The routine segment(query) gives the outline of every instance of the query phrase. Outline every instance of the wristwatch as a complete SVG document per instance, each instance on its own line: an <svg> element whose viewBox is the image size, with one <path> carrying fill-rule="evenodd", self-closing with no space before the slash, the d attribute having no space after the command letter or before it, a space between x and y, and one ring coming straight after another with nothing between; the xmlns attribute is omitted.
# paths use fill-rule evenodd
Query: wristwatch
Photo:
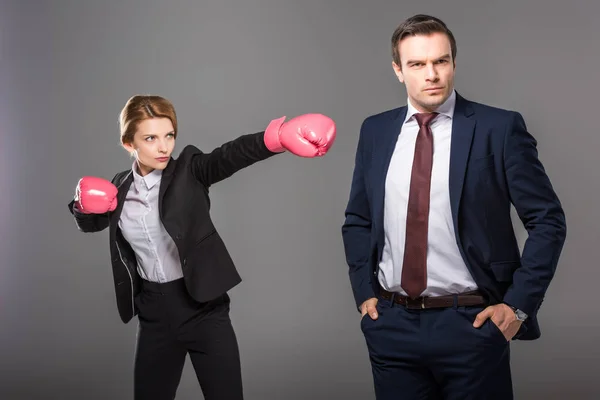
<svg viewBox="0 0 600 400"><path fill-rule="evenodd" d="M516 308L507 304L515 313L517 320L523 322L528 318L528 315L519 309Z"/></svg>

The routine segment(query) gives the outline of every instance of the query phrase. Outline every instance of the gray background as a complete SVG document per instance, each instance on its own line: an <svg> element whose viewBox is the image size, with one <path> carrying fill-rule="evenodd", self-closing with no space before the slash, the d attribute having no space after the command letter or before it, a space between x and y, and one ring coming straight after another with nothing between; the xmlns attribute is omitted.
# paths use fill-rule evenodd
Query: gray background
<svg viewBox="0 0 600 400"><path fill-rule="evenodd" d="M539 341L514 343L512 362L517 399L593 399L598 393L599 334L596 295L600 276L595 247L599 229L597 164L600 142L597 126L600 57L596 24L600 9L598 2L504 1L486 5L479 1L353 1L343 0L97 1L2 1L0 13L1 228L0 311L0 399L129 399L131 395L136 320L125 326L117 317L106 233L79 234L66 208L78 178L86 174L109 178L132 164L125 151L118 147L117 113L132 94L158 93L174 101L181 126L176 152L189 142L207 151L243 133L260 131L274 118L320 111L338 121L338 140L324 159L306 160L287 154L256 164L212 188L213 217L245 281L231 292L233 322L240 342L246 399L373 399L370 367L347 275L340 231L350 184L359 127L365 116L405 104L407 95L392 71L389 38L400 21L416 13L430 13L444 19L456 35L458 46L456 89L469 99L520 111L538 142L541 157L566 210L569 234L559 268L540 314L543 336ZM178 399L202 398L189 360L178 392ZM515 224L521 243L526 236L518 220Z"/></svg>

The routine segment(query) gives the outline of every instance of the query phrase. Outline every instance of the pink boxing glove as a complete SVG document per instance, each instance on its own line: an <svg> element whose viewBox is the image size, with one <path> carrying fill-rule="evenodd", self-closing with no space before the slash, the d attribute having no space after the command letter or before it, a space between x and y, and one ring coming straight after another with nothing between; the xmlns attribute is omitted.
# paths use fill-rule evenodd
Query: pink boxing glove
<svg viewBox="0 0 600 400"><path fill-rule="evenodd" d="M90 214L102 214L115 209L117 205L117 198L118 188L109 181L102 178L86 176L80 179L77 185L74 199L78 209L81 213Z"/></svg>
<svg viewBox="0 0 600 400"><path fill-rule="evenodd" d="M310 158L324 156L333 144L336 136L336 126L334 121L330 118L322 114L305 114L296 117L284 123L285 116L271 121L265 130L264 141L268 149L273 152L281 152L286 150L298 156Z"/></svg>

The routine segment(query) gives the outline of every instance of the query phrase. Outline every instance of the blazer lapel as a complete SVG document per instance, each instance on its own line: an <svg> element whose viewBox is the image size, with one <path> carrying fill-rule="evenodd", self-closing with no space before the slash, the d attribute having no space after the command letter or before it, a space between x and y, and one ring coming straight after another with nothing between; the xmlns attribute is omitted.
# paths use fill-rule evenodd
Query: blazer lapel
<svg viewBox="0 0 600 400"><path fill-rule="evenodd" d="M374 199L378 199L375 203L378 209L374 210L377 221L376 225L378 227L378 243L380 243L379 253L381 253L384 233L383 227L385 194L385 184L391 159L407 113L407 106L399 108L387 125L382 126L383 132L381 132L381 142L373 145L373 151L375 152L380 149L379 154L374 154L374 159L378 161L376 172L376 178L377 185L375 188ZM380 132L373 132L373 135L378 135Z"/></svg>
<svg viewBox="0 0 600 400"><path fill-rule="evenodd" d="M407 107L405 106L400 108L383 134L383 146L381 147L385 152L381 160L381 167L383 168L382 175L384 177L383 181L385 182L390 162L395 149L396 143L401 132L402 127L407 111Z"/></svg>
<svg viewBox="0 0 600 400"><path fill-rule="evenodd" d="M455 231L458 232L458 214L467 165L476 124L474 116L474 112L468 101L463 98L457 93L451 137L451 148L449 178L449 185L451 209Z"/></svg>
<svg viewBox="0 0 600 400"><path fill-rule="evenodd" d="M171 182L173 177L173 173L175 168L176 161L171 157L169 162L163 172L160 182L158 204L159 202L159 214L162 220L163 214L163 202L165 193Z"/></svg>
<svg viewBox="0 0 600 400"><path fill-rule="evenodd" d="M117 206L115 210L110 214L110 219L114 221L110 224L113 234L116 230L118 225L117 223L120 217L125 199L131 185L133 181L133 176L132 171L129 171L121 180L117 187L118 188L117 199Z"/></svg>

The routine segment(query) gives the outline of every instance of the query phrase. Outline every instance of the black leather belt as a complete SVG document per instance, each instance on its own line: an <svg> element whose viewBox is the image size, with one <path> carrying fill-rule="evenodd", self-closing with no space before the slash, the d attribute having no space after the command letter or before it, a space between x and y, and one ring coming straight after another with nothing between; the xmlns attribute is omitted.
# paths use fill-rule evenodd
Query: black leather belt
<svg viewBox="0 0 600 400"><path fill-rule="evenodd" d="M409 309L420 309L443 308L453 307L456 303L456 306L483 306L487 303L481 292L477 291L466 292L461 294L440 296L420 297L413 299L409 297L401 295L397 293L392 293L382 289L380 291L380 296L386 300L390 300L393 298L394 303L404 306Z"/></svg>

